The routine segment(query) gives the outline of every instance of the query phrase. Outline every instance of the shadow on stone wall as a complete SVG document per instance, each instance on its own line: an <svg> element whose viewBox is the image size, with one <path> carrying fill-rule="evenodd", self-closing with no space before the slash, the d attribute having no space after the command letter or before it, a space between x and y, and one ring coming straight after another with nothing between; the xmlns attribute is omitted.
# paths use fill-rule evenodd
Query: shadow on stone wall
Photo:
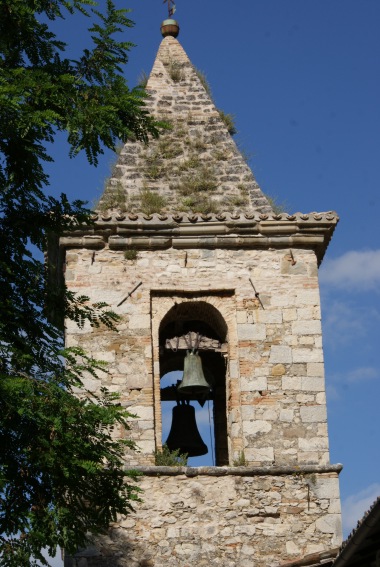
<svg viewBox="0 0 380 567"><path fill-rule="evenodd" d="M147 549L143 543L133 541L133 537L129 537L127 531L123 528L118 527L110 529L107 535L99 537L96 544L90 544L87 548L79 550L75 556L65 556L64 561L64 567L153 567L155 564L152 551Z"/></svg>

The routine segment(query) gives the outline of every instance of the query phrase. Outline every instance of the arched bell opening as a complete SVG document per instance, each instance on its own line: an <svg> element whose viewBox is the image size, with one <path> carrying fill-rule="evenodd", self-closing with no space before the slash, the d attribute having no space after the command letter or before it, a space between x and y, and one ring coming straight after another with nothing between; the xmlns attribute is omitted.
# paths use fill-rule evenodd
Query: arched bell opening
<svg viewBox="0 0 380 567"><path fill-rule="evenodd" d="M189 301L176 305L167 313L161 322L159 333L160 368L161 386L160 390L163 421L163 430L162 443L167 442L168 429L164 422L172 420L173 435L169 435L169 442L174 437L175 441L174 446L181 445L181 429L193 429L191 410L181 408L173 411L173 406L188 405L195 407L195 421L202 440L194 443L201 452L202 441L206 443L209 449L207 455L194 457L189 460L189 465L193 466L214 464L220 466L228 464L226 393L227 341L227 326L219 311L205 301ZM193 391L194 380L197 385L202 379L202 375L209 387L204 391ZM189 360L192 355L199 357L201 369L195 370L193 364L189 366ZM183 385L189 376L190 371L190 392L177 387ZM186 420L190 420L188 426ZM194 432L194 438L198 437Z"/></svg>
<svg viewBox="0 0 380 567"><path fill-rule="evenodd" d="M178 409L179 404L187 403L185 398L179 399L179 403L173 399L166 399L165 392L161 401L162 429L162 445L167 444L170 446L170 437L171 432L176 436L179 432L178 428L182 424L187 428L185 442L190 441L191 445L198 449L197 453L203 453L188 458L188 466L215 465L215 460L214 417L214 404L212 399L203 400L202 406L198 401L192 400L188 400L189 406L193 408L194 414L189 416L187 411L182 408ZM161 391L164 391L181 381L183 376L183 370L169 372L162 377L161 382ZM182 417L174 414L178 410ZM183 452L189 452L186 448ZM179 418L181 423L177 423Z"/></svg>

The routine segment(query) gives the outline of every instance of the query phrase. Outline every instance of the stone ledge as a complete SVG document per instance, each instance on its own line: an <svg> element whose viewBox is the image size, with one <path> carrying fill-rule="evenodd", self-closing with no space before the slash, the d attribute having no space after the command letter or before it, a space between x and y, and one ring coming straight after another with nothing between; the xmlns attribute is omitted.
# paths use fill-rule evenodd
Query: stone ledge
<svg viewBox="0 0 380 567"><path fill-rule="evenodd" d="M320 264L339 219L335 212L286 215L288 214L271 215L254 213L236 214L225 213L214 215L170 214L166 215L120 214L113 212L109 214L94 215L92 226L78 224L59 238L59 248L64 249L77 248L100 249L108 245L111 250L123 250L131 247L148 250L176 248L233 248L262 249L305 248L314 250ZM49 258L53 253L51 241L49 248Z"/></svg>
<svg viewBox="0 0 380 567"><path fill-rule="evenodd" d="M343 468L343 464L329 465L312 465L290 466L254 467L214 467L210 466L194 467L181 466L177 467L167 466L138 466L132 468L143 476L171 476L184 475L188 477L203 476L269 476L298 475L320 473L340 473Z"/></svg>
<svg viewBox="0 0 380 567"><path fill-rule="evenodd" d="M95 223L100 225L116 223L121 225L140 224L161 225L166 224L170 225L202 223L210 224L224 222L235 224L245 224L268 223L273 224L274 222L280 226L288 222L293 223L305 223L309 225L318 225L326 223L331 224L337 224L339 217L335 211L306 213L298 212L294 214L283 213L277 214L265 214L252 211L241 213L233 213L227 212L202 214L198 213L155 213L151 214L137 213L123 213L113 210L107 212L97 212L92 215L92 219Z"/></svg>

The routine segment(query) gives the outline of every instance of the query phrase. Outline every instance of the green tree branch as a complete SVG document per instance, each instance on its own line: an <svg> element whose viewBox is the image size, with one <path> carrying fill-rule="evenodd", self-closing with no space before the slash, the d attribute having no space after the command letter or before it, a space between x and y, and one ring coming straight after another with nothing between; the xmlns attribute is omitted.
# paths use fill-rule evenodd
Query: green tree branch
<svg viewBox="0 0 380 567"><path fill-rule="evenodd" d="M104 13L94 10L95 3L89 0L0 0L0 368L0 566L21 567L46 563L41 553L44 547L53 555L58 545L72 551L85 544L88 535L102 532L117 515L129 512L138 496L133 474L124 470L122 457L126 447L133 449L133 442L114 439L114 428L128 429L129 414L116 402L118 397L103 390L97 398L82 387L83 378L105 369L102 364L92 359L79 349L64 349L61 322L67 316L79 324L114 326L118 319L105 303L91 305L88 299L51 286L46 275L48 269L39 258L52 234L58 236L79 223L91 224L90 214L81 201L70 203L64 194L58 200L48 194L49 177L44 166L53 160L48 149L58 132L66 132L71 156L84 151L90 163L96 165L104 147L114 149L117 142L132 137L146 143L151 136L156 137L161 126L149 114L145 106L146 92L140 87L129 90L122 73L132 43L118 40L118 34L134 24L127 17L128 10L117 10L111 0L107 1ZM65 44L49 29L50 22L79 11L91 19L90 32L93 45L73 60L65 56ZM74 388L81 388L81 397L75 395ZM45 313L54 313L55 317L48 320Z"/></svg>

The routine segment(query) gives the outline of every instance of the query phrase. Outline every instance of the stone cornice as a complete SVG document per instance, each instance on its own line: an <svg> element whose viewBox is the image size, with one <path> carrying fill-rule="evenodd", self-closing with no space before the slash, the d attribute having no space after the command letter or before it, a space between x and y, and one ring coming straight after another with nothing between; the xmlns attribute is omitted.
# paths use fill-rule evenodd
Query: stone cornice
<svg viewBox="0 0 380 567"><path fill-rule="evenodd" d="M233 213L227 212L214 214L210 213L206 214L175 213L161 214L125 213L118 212L98 214L94 214L92 217L96 225L111 224L124 225L149 224L162 226L164 224L177 225L191 223L189 224L202 223L220 223L232 221L240 224L274 222L281 223L285 222L314 224L337 223L339 218L336 212L332 211L319 213L315 212L306 214L300 212L293 214L282 213L276 214L252 212L242 213Z"/></svg>
<svg viewBox="0 0 380 567"><path fill-rule="evenodd" d="M93 226L79 225L61 237L59 243L61 248L81 248L100 249L107 245L114 250L121 250L133 247L137 249L198 248L290 248L295 247L313 249L320 264L339 218L335 212L315 213L306 214L300 213L292 214L262 214L256 212L241 214L228 213L218 214L187 214L183 213L169 214L125 214L114 212L114 214L93 215Z"/></svg>
<svg viewBox="0 0 380 567"><path fill-rule="evenodd" d="M311 465L289 466L254 467L250 466L228 467L221 467L205 466L197 467L181 466L177 467L173 466L144 466L128 467L128 469L132 469L138 472L144 476L171 476L184 475L188 477L203 476L277 476L292 475L297 476L328 473L334 473L339 474L343 468L343 464L332 464L328 465Z"/></svg>

